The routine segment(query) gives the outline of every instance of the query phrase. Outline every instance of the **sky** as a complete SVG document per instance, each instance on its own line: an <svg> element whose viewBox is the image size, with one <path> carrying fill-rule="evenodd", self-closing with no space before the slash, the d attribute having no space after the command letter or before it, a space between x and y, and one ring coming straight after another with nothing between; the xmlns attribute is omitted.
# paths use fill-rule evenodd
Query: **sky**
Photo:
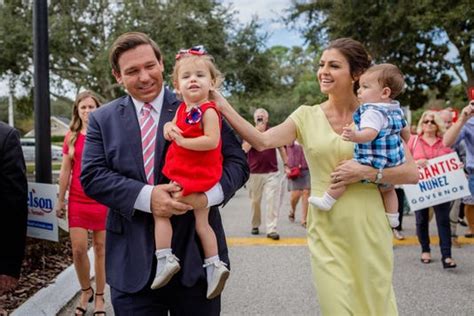
<svg viewBox="0 0 474 316"><path fill-rule="evenodd" d="M281 16L285 15L285 10L289 8L291 4L291 0L222 0L222 3L226 4L232 4L232 6L237 13L236 16L241 23L246 23L250 21L253 15L257 15L264 30L270 34L270 37L266 46L270 47L276 45L281 45L290 47L295 45L302 46L304 41L297 31L293 30L286 26L281 21L277 21Z"/></svg>
<svg viewBox="0 0 474 316"><path fill-rule="evenodd" d="M266 45L269 47L276 45L281 45L290 47L295 45L302 46L304 41L298 32L287 27L279 20L281 16L285 14L285 10L290 6L292 0L221 0L225 5L232 4L232 8L236 11L236 17L240 22L244 24L249 22L253 15L257 15L264 31L266 31L270 36ZM5 81L0 81L0 97L8 94L7 86Z"/></svg>

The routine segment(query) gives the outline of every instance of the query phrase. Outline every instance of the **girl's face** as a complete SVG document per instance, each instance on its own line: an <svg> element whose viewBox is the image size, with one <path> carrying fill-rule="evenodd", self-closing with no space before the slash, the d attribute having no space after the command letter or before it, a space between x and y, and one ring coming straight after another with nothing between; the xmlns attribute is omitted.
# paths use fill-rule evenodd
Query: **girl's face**
<svg viewBox="0 0 474 316"><path fill-rule="evenodd" d="M193 105L200 104L208 100L209 92L214 89L214 85L209 68L206 63L206 62L198 60L183 60L181 65L179 66L177 83L175 82L176 91L181 94L185 103L190 106Z"/></svg>
<svg viewBox="0 0 474 316"><path fill-rule="evenodd" d="M434 119L434 116L430 114L427 114L423 119L422 123L422 127L423 133L436 133L438 129L438 127Z"/></svg>
<svg viewBox="0 0 474 316"><path fill-rule="evenodd" d="M79 102L78 107L78 111L79 117L84 125L88 125L88 117L90 112L94 111L97 107L95 102L93 98L89 97L86 98Z"/></svg>
<svg viewBox="0 0 474 316"><path fill-rule="evenodd" d="M344 56L336 49L330 49L324 51L321 57L317 74L320 87L322 93L329 94L347 93L347 91L352 91L353 80L350 71L350 67L348 62Z"/></svg>

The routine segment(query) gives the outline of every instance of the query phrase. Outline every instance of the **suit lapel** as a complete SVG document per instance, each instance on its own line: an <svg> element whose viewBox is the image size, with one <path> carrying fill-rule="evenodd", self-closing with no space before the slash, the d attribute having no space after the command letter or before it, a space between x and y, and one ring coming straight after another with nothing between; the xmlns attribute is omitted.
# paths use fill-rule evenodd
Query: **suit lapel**
<svg viewBox="0 0 474 316"><path fill-rule="evenodd" d="M133 102L131 97L124 98L124 103L120 104L118 108L119 113L121 120L121 128L125 132L120 134L126 139L131 151L137 165L138 172L141 178L146 182L146 178L144 168L143 158L140 129L136 112Z"/></svg>
<svg viewBox="0 0 474 316"><path fill-rule="evenodd" d="M165 158L165 154L167 147L166 141L163 134L163 128L165 123L171 121L174 117L178 106L181 102L177 100L174 94L165 88L163 104L159 120L155 146L155 166L154 171L155 179L155 183L160 183L163 177L161 171Z"/></svg>

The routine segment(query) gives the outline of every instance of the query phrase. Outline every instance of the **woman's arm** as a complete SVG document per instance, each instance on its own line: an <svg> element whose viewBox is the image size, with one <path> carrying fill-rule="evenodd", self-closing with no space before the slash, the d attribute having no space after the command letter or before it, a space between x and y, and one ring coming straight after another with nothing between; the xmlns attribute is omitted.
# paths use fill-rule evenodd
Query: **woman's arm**
<svg viewBox="0 0 474 316"><path fill-rule="evenodd" d="M61 218L64 216L65 202L65 194L69 186L69 182L71 174L72 164L72 160L68 153L63 155L58 182L59 182L59 189L58 200L56 204L56 215Z"/></svg>
<svg viewBox="0 0 474 316"><path fill-rule="evenodd" d="M256 128L243 118L239 114L227 101L221 94L214 92L213 94L213 98L218 106L221 113L242 138L246 140L254 148L259 151L265 150L266 149L280 147L292 143L296 138L296 125L289 117L282 123L263 132L259 132Z"/></svg>
<svg viewBox="0 0 474 316"><path fill-rule="evenodd" d="M331 189L336 188L365 180L374 181L376 177L378 170L369 166L363 165L353 160L347 160L341 162L331 175L333 182ZM404 164L394 167L383 169L381 183L394 184L414 184L418 183L419 175L418 169L411 154L408 149L405 143L403 143L405 151L406 161Z"/></svg>

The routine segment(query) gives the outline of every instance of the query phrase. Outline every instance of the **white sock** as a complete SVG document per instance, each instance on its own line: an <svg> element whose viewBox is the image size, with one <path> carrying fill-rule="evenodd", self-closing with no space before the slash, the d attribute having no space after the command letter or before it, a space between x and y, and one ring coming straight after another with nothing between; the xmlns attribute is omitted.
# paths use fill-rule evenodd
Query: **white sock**
<svg viewBox="0 0 474 316"><path fill-rule="evenodd" d="M157 266L156 275L158 275L163 269L165 265L167 256L172 254L172 249L170 248L165 248L161 249L157 249L155 253L155 255L157 258Z"/></svg>
<svg viewBox="0 0 474 316"><path fill-rule="evenodd" d="M319 197L312 196L308 198L309 203L310 203L315 206L319 209L323 211L329 211L336 202L337 200L332 197L326 192L325 192L323 196L324 197L319 198Z"/></svg>
<svg viewBox="0 0 474 316"><path fill-rule="evenodd" d="M212 277L215 267L212 263L220 261L220 259L219 255L215 255L217 256L210 257L205 259L204 262L206 266L207 283L210 284L210 281ZM208 264L210 265L207 265Z"/></svg>
<svg viewBox="0 0 474 316"><path fill-rule="evenodd" d="M399 220L399 216L398 212L396 213L387 213L386 211L385 215L386 214L388 220L391 227L394 228L398 227L400 223Z"/></svg>

